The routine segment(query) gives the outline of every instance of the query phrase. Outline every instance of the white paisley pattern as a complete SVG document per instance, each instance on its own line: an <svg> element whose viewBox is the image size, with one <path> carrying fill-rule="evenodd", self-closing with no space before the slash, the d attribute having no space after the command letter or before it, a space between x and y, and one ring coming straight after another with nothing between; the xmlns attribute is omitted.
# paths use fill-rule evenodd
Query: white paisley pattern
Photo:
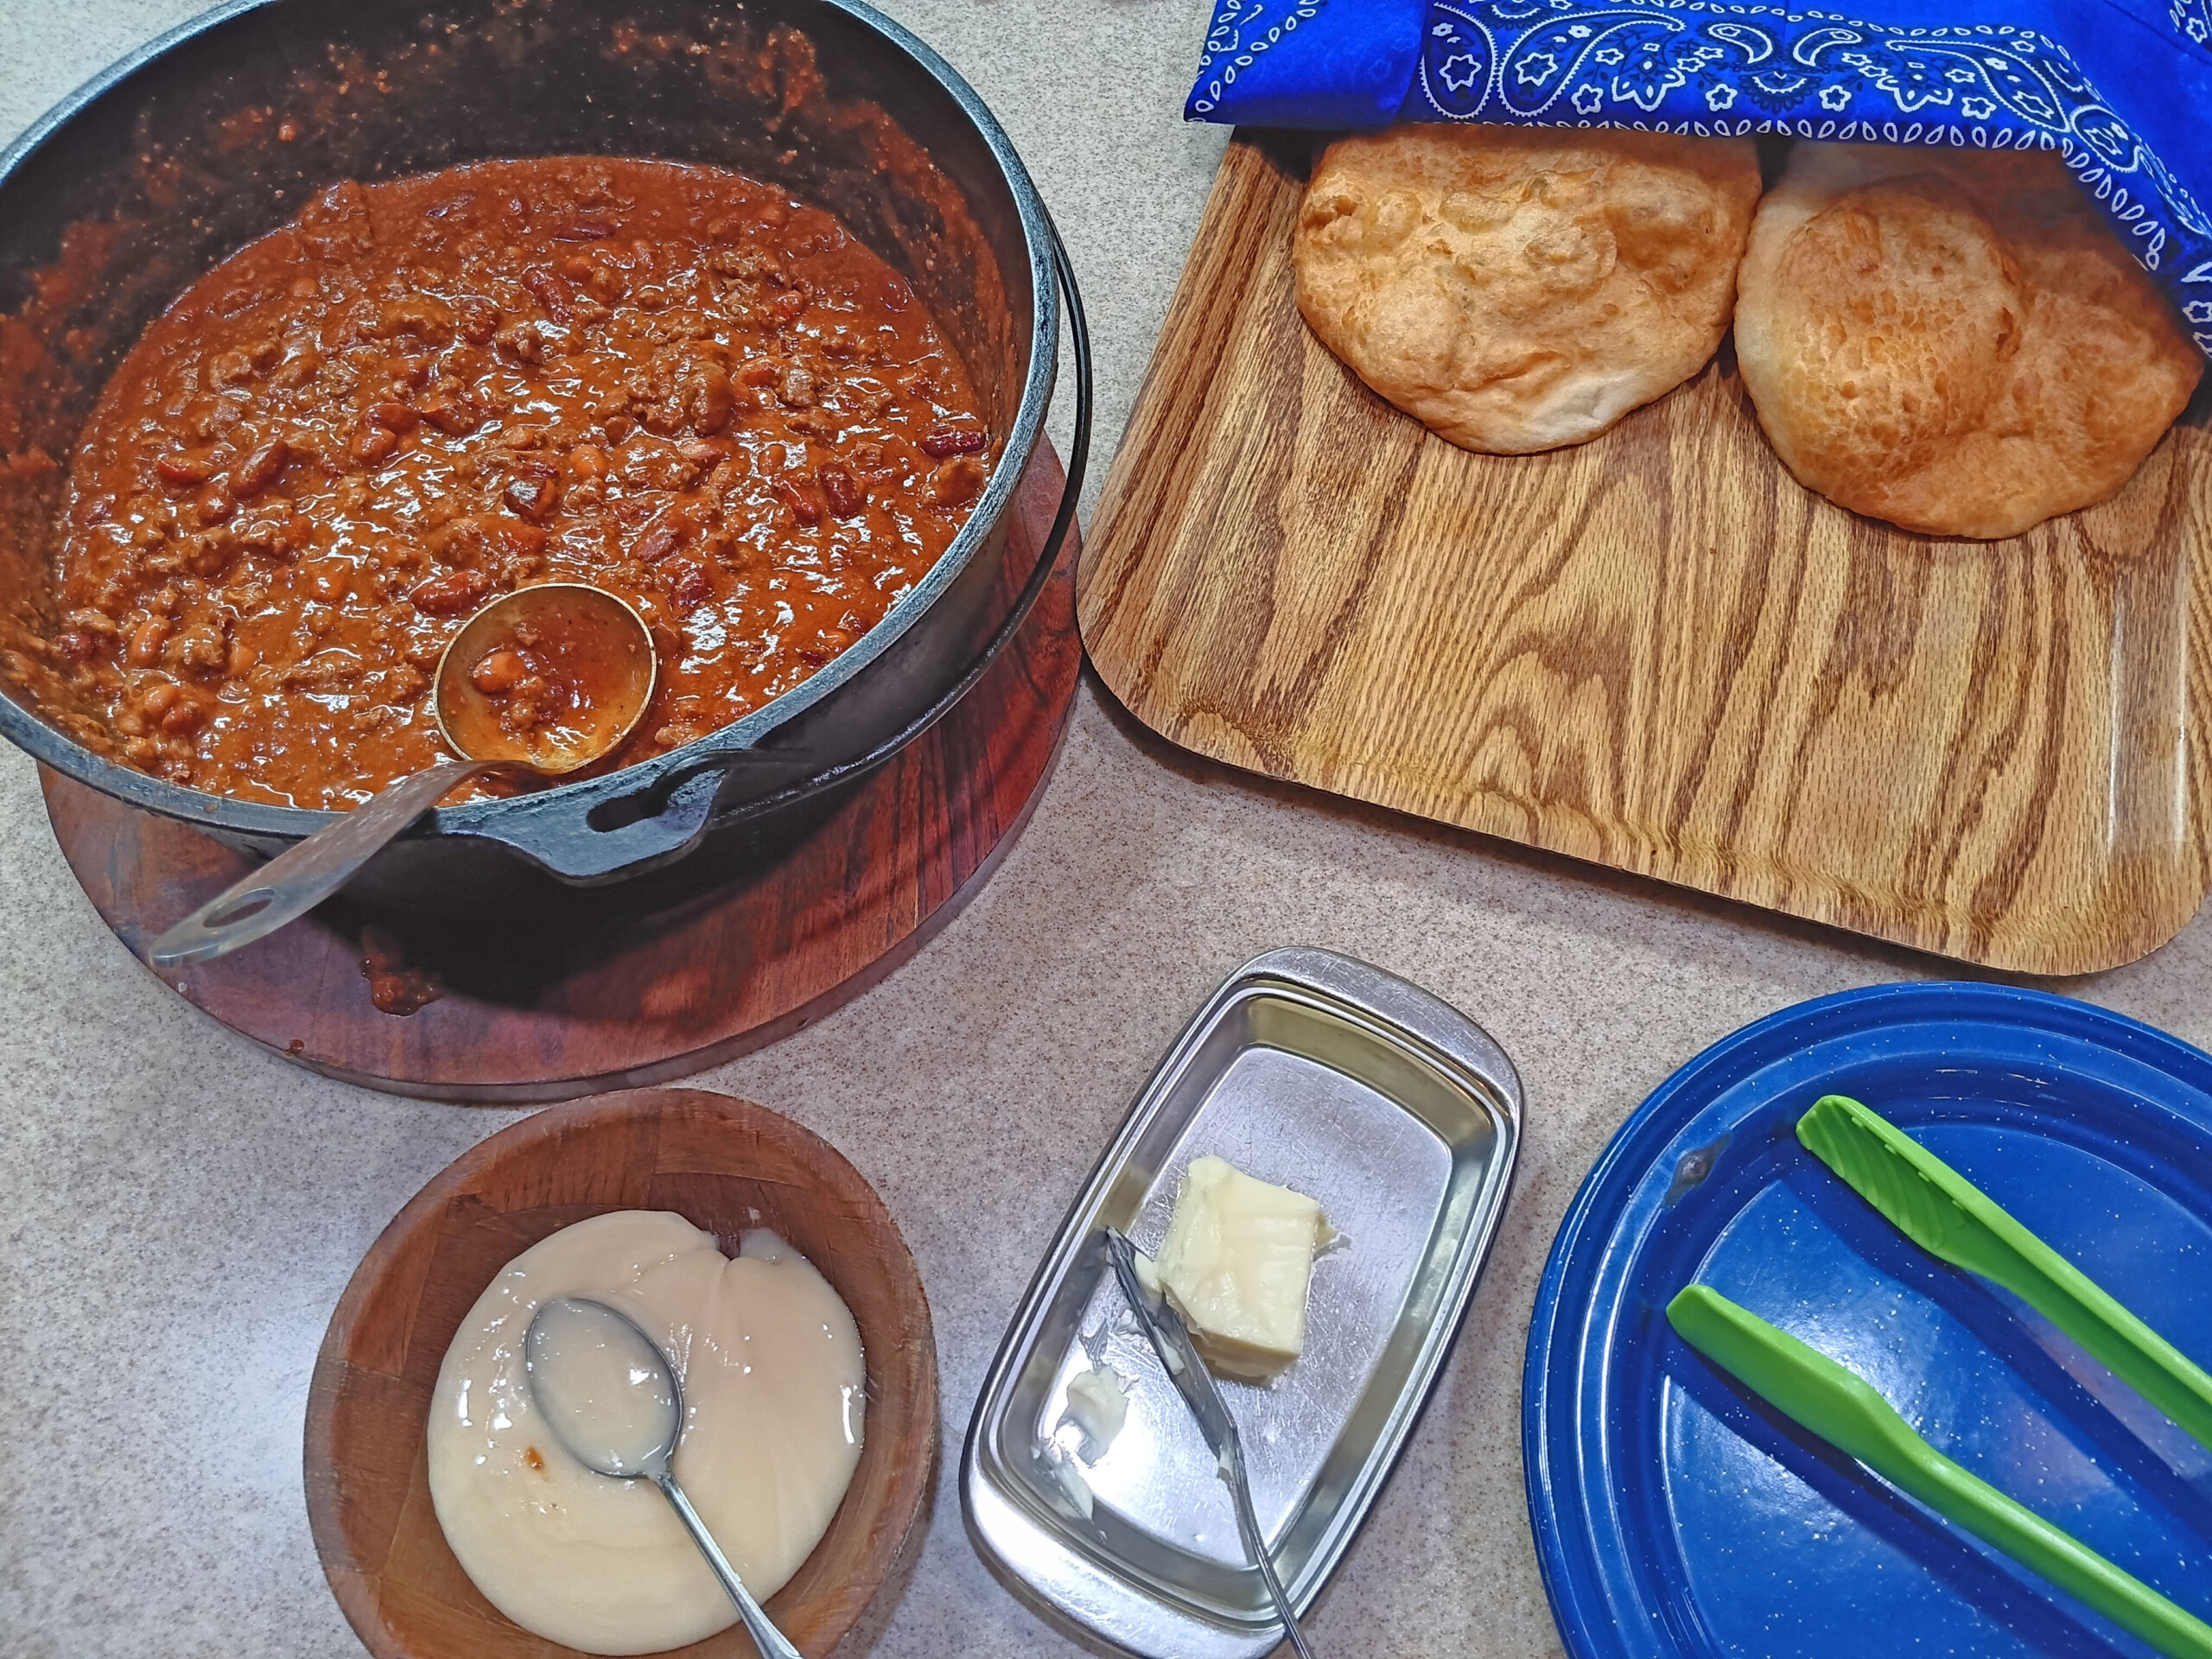
<svg viewBox="0 0 2212 1659"><path fill-rule="evenodd" d="M2034 30L1999 25L1891 30L1828 12L1696 0L1433 0L1416 84L1403 111L1407 118L1630 127L1717 136L1778 133L1808 138L2057 150L2141 262L2175 293L2202 348L2212 355L2212 219L2055 42ZM2174 25L2187 36L2212 33L2207 0L2174 0Z"/></svg>
<svg viewBox="0 0 2212 1659"><path fill-rule="evenodd" d="M1242 70L1251 67L1258 57L1318 14L1325 0L1221 0L1203 48L1197 84L1187 105L1188 118L1202 119L1216 112Z"/></svg>

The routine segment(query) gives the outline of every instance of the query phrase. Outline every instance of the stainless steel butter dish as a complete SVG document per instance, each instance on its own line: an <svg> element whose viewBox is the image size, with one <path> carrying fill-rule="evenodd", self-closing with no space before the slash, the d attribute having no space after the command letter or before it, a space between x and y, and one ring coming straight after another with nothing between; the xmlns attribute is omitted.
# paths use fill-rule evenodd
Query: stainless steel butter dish
<svg viewBox="0 0 2212 1659"><path fill-rule="evenodd" d="M1265 1588L1245 1554L1216 1459L1129 1315L1101 1250L1101 1228L1117 1226L1142 1249L1157 1250L1189 1160L1207 1154L1318 1199L1339 1239L1314 1262L1304 1354L1269 1385L1221 1384L1243 1444L1260 1529L1298 1613L1311 1606L1352 1540L1409 1435L1463 1316L1505 1205L1517 1147L1522 1091L1512 1065L1483 1030L1438 999L1374 967L1322 950L1292 947L1250 961L1215 992L1160 1064L1070 1211L1000 1347L971 1422L961 1465L963 1506L978 1548L1006 1576L1060 1615L1128 1651L1161 1659L1257 1659L1282 1640ZM1127 1397L1126 1421L1103 1447L1067 1407L1070 1378L1098 1367L1113 1371Z"/></svg>

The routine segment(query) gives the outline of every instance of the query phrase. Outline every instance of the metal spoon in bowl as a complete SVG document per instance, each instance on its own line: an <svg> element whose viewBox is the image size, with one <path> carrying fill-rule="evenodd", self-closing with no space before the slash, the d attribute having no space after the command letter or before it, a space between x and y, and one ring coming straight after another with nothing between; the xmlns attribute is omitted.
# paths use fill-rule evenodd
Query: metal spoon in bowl
<svg viewBox="0 0 2212 1659"><path fill-rule="evenodd" d="M617 595L584 583L551 583L521 588L487 603L455 633L441 657L434 680L432 709L442 736L456 755L399 781L243 879L159 936L146 957L158 969L213 960L264 937L334 894L366 861L455 788L488 771L506 767L550 778L573 772L615 751L631 734L652 703L658 667L651 632L633 607ZM530 674L542 681L556 706L532 705L532 720L518 720L513 695Z"/></svg>
<svg viewBox="0 0 2212 1659"><path fill-rule="evenodd" d="M745 1586L673 1477L671 1461L684 1421L680 1387L658 1346L626 1316L603 1303L582 1298L558 1298L540 1305L524 1337L524 1365L532 1399L563 1447L588 1470L610 1478L652 1480L659 1487L735 1605L762 1659L801 1659L798 1649L780 1633Z"/></svg>

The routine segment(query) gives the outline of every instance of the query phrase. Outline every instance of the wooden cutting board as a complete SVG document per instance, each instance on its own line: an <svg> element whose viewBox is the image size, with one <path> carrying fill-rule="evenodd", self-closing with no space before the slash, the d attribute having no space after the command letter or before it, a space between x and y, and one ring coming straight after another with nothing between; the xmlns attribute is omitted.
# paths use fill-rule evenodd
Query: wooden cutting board
<svg viewBox="0 0 2212 1659"><path fill-rule="evenodd" d="M1378 399L1312 337L1295 308L1288 245L1311 153L1305 136L1239 133L1229 149L1077 570L1083 638L1105 683L1143 722L1184 747L1256 772L1989 966L2053 976L2105 969L2155 950L2196 912L2212 872L2212 394L2198 401L2116 499L2003 543L1932 540L1851 515L1799 486L1768 449L1727 349L1700 376L1587 446L1526 458L1463 453Z"/></svg>

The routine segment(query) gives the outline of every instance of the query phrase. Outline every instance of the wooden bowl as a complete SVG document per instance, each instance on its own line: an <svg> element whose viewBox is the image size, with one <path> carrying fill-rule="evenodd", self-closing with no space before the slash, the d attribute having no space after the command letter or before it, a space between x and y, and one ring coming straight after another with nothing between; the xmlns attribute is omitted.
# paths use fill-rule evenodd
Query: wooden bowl
<svg viewBox="0 0 2212 1659"><path fill-rule="evenodd" d="M791 1581L766 1605L780 1628L808 1656L828 1655L896 1567L917 1527L938 1444L938 1381L930 1313L912 1257L880 1198L846 1160L820 1138L776 1114L741 1100L696 1090L649 1090L603 1096L548 1110L493 1135L451 1165L404 1207L365 1257L337 1306L317 1359L306 1420L304 1477L313 1538L331 1586L355 1630L378 1659L540 1659L575 1651L520 1630L479 1593L448 1547L430 1503L425 1444L428 1412L445 1350L477 1297L512 1258L554 1231L593 1215L620 1209L670 1210L717 1236L766 1225L819 1268L854 1313L863 1344L868 1393L862 1454L830 1529ZM677 1652L702 1659L755 1654L740 1625Z"/></svg>

